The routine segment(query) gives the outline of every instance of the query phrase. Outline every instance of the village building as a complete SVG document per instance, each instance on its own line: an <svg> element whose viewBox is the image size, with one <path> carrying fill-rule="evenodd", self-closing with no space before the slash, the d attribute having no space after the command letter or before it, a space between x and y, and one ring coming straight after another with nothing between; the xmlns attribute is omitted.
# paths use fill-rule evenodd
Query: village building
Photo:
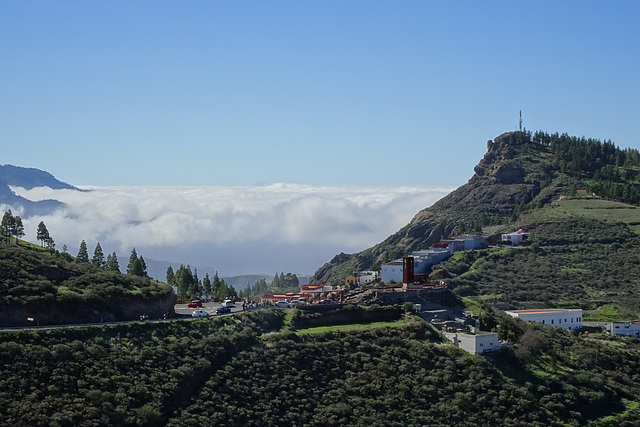
<svg viewBox="0 0 640 427"><path fill-rule="evenodd" d="M484 248L485 244L484 236L464 234L450 239L445 239L433 245L432 249L424 249L414 252L409 256L413 258L413 271L415 280L419 282L425 282L427 272L430 267L443 261L450 257L454 252L459 251ZM404 276L403 259L398 259L381 266L381 281L387 283L404 283Z"/></svg>
<svg viewBox="0 0 640 427"><path fill-rule="evenodd" d="M526 321L531 321L565 329L572 330L578 329L582 327L582 309L537 309L535 310L518 310L506 311L506 313L514 317L516 317Z"/></svg>
<svg viewBox="0 0 640 427"><path fill-rule="evenodd" d="M610 327L610 332L612 336L629 336L633 337L640 338L640 321L633 321L631 322L611 322Z"/></svg>
<svg viewBox="0 0 640 427"><path fill-rule="evenodd" d="M379 277L379 273L376 271L369 270L367 271L362 271L358 272L358 282L360 286L361 286L374 282Z"/></svg>
<svg viewBox="0 0 640 427"><path fill-rule="evenodd" d="M482 354L487 352L499 350L502 345L498 338L498 334L491 332L483 332L479 331L474 334L472 333L457 331L459 332L443 332L444 335L456 346L472 354Z"/></svg>
<svg viewBox="0 0 640 427"><path fill-rule="evenodd" d="M501 236L501 240L506 242L507 241L511 242L512 245L518 245L523 242L527 240L530 234L530 233L523 230L524 229L520 229L512 233L502 234Z"/></svg>

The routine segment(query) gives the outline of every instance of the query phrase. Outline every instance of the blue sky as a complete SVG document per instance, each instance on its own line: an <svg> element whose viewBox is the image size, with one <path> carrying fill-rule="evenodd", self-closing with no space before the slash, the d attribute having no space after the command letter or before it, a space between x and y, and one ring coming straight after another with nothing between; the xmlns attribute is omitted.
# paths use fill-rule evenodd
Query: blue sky
<svg viewBox="0 0 640 427"><path fill-rule="evenodd" d="M312 185L397 186L401 185L456 186L466 183L486 149L486 140L516 128L520 109L527 128L612 140L622 147L640 148L635 132L640 72L639 2L551 1L528 2L332 1L313 2L249 1L0 1L0 138L3 150L0 162L44 169L70 184L104 186L256 186L282 182Z"/></svg>

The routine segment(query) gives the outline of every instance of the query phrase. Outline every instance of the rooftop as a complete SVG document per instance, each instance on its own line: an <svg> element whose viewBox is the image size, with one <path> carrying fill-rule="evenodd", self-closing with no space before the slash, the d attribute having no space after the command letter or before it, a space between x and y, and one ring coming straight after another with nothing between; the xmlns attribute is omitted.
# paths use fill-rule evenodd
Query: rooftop
<svg viewBox="0 0 640 427"><path fill-rule="evenodd" d="M531 309L529 310L508 310L507 312L513 313L524 314L533 314L554 313L559 313L575 311L580 311L583 309Z"/></svg>

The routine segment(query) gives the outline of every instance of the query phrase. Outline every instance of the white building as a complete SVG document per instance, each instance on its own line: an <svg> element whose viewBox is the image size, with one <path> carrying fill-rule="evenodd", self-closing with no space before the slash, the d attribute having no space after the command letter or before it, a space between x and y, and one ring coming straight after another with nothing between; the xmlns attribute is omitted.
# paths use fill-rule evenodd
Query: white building
<svg viewBox="0 0 640 427"><path fill-rule="evenodd" d="M526 321L531 321L565 329L572 330L577 329L582 327L582 309L538 309L536 310L520 310L506 311L506 313L514 317L516 317Z"/></svg>
<svg viewBox="0 0 640 427"><path fill-rule="evenodd" d="M611 336L630 336L640 338L640 323L638 320L633 322L612 322L610 326Z"/></svg>
<svg viewBox="0 0 640 427"><path fill-rule="evenodd" d="M392 282L401 283L403 280L403 263L402 259L382 265L381 268L381 278L382 282L388 283Z"/></svg>
<svg viewBox="0 0 640 427"><path fill-rule="evenodd" d="M455 236L455 240L464 240L464 250L477 249L482 249L485 245L485 240L483 236L479 235L463 234L464 235Z"/></svg>
<svg viewBox="0 0 640 427"><path fill-rule="evenodd" d="M462 332L443 332L444 335L458 347L472 354L479 354L500 349L502 345L498 339L498 334L490 332L477 332L474 334Z"/></svg>
<svg viewBox="0 0 640 427"><path fill-rule="evenodd" d="M513 233L503 234L501 236L501 240L504 241L510 241L513 245L517 245L521 243L523 241L527 239L530 233L526 232L521 229L520 229Z"/></svg>
<svg viewBox="0 0 640 427"><path fill-rule="evenodd" d="M378 278L379 274L377 271L362 271L358 272L358 277L359 285L361 286L370 283L374 281Z"/></svg>

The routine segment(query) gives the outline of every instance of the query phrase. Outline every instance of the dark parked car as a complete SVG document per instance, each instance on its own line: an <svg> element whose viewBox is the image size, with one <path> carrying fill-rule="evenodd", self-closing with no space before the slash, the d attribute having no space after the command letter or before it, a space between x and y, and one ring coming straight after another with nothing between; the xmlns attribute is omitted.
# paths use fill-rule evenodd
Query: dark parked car
<svg viewBox="0 0 640 427"><path fill-rule="evenodd" d="M216 308L216 314L220 315L223 314L229 313L231 312L231 308L229 307L223 306Z"/></svg>
<svg viewBox="0 0 640 427"><path fill-rule="evenodd" d="M194 300L189 303L188 302L188 307L191 308L197 308L202 307L202 302L199 300Z"/></svg>
<svg viewBox="0 0 640 427"><path fill-rule="evenodd" d="M319 300L319 304L336 304L336 301L335 301L331 299L325 299L320 301Z"/></svg>

